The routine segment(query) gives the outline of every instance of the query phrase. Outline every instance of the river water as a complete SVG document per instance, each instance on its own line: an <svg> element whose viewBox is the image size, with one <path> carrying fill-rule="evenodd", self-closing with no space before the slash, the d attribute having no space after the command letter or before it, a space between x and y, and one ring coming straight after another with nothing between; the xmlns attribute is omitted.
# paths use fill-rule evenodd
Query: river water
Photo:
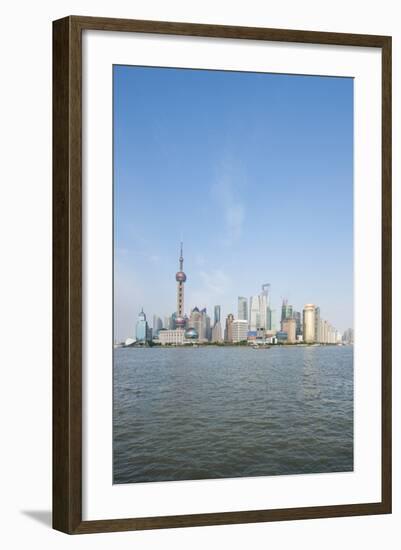
<svg viewBox="0 0 401 550"><path fill-rule="evenodd" d="M257 350L239 347L162 348L130 348L114 349L114 434L113 439L114 483L221 478L353 471L353 347L308 347L284 346Z"/></svg>

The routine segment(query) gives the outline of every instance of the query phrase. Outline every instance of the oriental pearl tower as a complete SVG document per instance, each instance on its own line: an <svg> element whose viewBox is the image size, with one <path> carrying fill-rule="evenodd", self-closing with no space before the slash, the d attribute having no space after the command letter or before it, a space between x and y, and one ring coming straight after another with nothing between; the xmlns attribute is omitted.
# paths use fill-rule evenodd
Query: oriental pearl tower
<svg viewBox="0 0 401 550"><path fill-rule="evenodd" d="M186 280L186 275L183 270L183 261L184 263L183 254L183 243L181 242L180 254L179 263L179 270L176 274L177 288L177 310L176 317L175 321L177 329L184 329L186 322L184 318L184 284Z"/></svg>

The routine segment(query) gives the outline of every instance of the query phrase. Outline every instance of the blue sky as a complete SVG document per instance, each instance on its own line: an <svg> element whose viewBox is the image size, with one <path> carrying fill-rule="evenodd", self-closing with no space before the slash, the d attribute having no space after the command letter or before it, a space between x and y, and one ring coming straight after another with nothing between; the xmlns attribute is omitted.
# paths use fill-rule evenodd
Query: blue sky
<svg viewBox="0 0 401 550"><path fill-rule="evenodd" d="M353 79L345 78L121 66L114 66L114 298L115 338L133 336L137 315L142 306L151 323L154 313L162 317L175 311L176 297L175 273L178 268L179 242L183 239L187 282L185 288L185 312L196 306L207 307L210 315L215 304L221 305L223 318L229 313L237 314L237 297L258 294L263 283L271 283L272 307L278 310L283 296L299 311L306 302L320 305L322 316L341 330L353 326Z"/></svg>

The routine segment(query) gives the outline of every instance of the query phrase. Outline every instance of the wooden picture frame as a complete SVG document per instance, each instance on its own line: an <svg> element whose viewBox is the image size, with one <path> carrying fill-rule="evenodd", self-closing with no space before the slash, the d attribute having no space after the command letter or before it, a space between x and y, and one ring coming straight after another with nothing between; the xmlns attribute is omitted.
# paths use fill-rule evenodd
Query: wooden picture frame
<svg viewBox="0 0 401 550"><path fill-rule="evenodd" d="M391 37L381 36L195 24L71 16L53 22L53 528L71 534L260 522L391 513L391 507L391 57ZM123 31L131 33L146 33L187 36L224 38L377 48L381 50L382 62L382 363L382 496L379 502L325 506L212 513L156 517L139 517L126 519L82 520L82 182L81 130L82 126L82 45L81 38L83 30Z"/></svg>

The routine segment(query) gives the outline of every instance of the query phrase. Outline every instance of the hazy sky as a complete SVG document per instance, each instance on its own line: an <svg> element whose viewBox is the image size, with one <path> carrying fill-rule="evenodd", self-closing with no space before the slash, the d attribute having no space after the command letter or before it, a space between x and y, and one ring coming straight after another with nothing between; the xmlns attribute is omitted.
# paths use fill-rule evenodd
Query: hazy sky
<svg viewBox="0 0 401 550"><path fill-rule="evenodd" d="M180 240L184 240L185 300L186 314L195 306L206 307L211 315L215 304L222 305L223 322L228 313L237 314L237 297L258 294L263 283L271 283L272 307L279 310L283 296L299 311L307 303L319 304L322 316L342 331L353 325L353 79L345 78L116 66L114 70L114 282L115 338L122 339L134 335L137 314L143 306L151 325L154 313L164 318L176 310L176 281Z"/></svg>

